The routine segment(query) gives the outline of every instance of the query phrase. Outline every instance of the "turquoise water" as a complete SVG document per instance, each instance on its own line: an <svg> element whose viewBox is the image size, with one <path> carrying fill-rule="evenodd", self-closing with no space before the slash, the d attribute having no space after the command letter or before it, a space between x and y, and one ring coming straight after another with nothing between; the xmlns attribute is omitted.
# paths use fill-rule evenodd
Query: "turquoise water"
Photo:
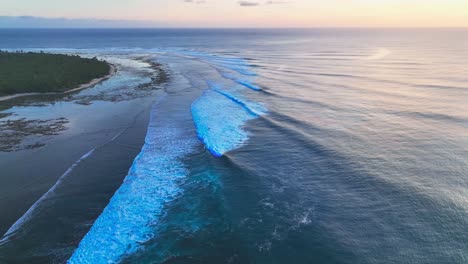
<svg viewBox="0 0 468 264"><path fill-rule="evenodd" d="M79 239L39 251L62 252L50 254L48 260L73 263L427 263L467 263L468 241L466 234L468 223L468 78L466 74L468 53L468 32L462 29L390 30L373 30L329 29L321 30L1 30L0 48L42 49L48 51L127 57L144 56L164 65L170 77L162 92L154 95L156 102L153 106L144 146L131 167L127 176L104 210ZM13 252L0 249L0 255L8 260ZM81 192L99 192L98 187ZM33 254L28 259L41 263Z"/></svg>

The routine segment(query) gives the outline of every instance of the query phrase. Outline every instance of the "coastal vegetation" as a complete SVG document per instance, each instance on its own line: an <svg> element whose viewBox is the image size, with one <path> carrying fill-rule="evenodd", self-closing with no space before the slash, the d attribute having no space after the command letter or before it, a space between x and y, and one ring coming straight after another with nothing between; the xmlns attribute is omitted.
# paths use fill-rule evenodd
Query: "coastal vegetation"
<svg viewBox="0 0 468 264"><path fill-rule="evenodd" d="M109 74L111 66L106 62L95 58L85 58L75 55L71 55L25 52L20 51L16 52L10 52L0 51L0 96L11 95L21 93L34 93L63 92L77 87L90 82L94 79L104 77Z"/></svg>

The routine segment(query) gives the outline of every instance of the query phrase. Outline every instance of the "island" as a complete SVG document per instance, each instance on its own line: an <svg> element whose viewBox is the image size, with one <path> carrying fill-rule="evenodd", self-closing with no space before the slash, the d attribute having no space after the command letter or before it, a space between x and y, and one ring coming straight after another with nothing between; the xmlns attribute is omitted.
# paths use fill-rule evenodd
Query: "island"
<svg viewBox="0 0 468 264"><path fill-rule="evenodd" d="M52 54L41 52L21 52L23 51L10 52L0 51L0 101L24 95L51 93L61 93L74 91L90 87L108 78L115 72L115 68L110 64L96 58L84 58L77 55Z"/></svg>

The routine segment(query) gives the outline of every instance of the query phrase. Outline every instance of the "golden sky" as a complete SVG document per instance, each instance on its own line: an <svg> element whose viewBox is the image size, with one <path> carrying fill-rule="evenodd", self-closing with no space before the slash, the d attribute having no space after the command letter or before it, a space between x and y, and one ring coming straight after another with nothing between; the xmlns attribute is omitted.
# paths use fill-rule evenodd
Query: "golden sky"
<svg viewBox="0 0 468 264"><path fill-rule="evenodd" d="M468 0L326 0L322 1L314 0L247 0L243 1L231 0L78 0L0 0L0 16L32 16L62 18L90 18L128 20L146 20L166 26L197 27L340 27L346 26L353 27L468 27Z"/></svg>

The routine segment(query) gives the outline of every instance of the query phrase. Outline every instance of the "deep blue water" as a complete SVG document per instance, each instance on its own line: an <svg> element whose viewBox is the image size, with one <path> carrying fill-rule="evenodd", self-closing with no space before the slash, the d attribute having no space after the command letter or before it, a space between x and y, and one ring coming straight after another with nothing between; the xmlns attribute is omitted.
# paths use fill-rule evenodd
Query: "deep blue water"
<svg viewBox="0 0 468 264"><path fill-rule="evenodd" d="M26 30L0 30L0 49L18 49L114 56L146 56L163 65L171 75L169 81L152 108L145 146L135 160L126 179L84 237L74 242L74 248L66 253L69 263L440 263L468 263L468 31L463 29L332 29L286 30Z"/></svg>

